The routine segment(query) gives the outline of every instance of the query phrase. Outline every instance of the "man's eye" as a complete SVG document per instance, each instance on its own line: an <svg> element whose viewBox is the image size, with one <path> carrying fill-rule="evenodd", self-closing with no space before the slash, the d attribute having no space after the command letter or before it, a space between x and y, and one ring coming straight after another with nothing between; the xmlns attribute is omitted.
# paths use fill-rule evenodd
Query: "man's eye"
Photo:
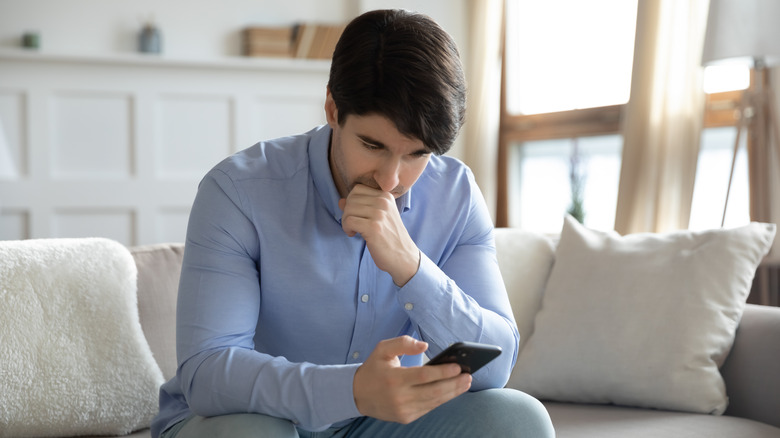
<svg viewBox="0 0 780 438"><path fill-rule="evenodd" d="M373 144L363 142L363 146L370 150L377 150L382 149L378 146Z"/></svg>

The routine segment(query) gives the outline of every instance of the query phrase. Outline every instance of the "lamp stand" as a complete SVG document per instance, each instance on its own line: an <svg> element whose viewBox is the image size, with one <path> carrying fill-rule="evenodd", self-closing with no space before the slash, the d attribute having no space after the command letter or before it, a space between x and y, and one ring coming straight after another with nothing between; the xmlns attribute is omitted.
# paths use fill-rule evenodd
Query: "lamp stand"
<svg viewBox="0 0 780 438"><path fill-rule="evenodd" d="M734 144L731 166L721 225L724 226L733 178L736 160L741 138L743 132L748 131L750 138L748 149L750 189L750 217L751 221L767 222L771 220L770 180L771 176L770 171L771 140L774 136L774 144L777 148L775 155L778 161L778 169L780 169L780 131L774 93L769 80L769 71L761 60L756 59L750 87L743 94L737 109L740 116L737 126L737 132Z"/></svg>
<svg viewBox="0 0 780 438"><path fill-rule="evenodd" d="M780 169L780 125L776 105L775 95L769 80L769 71L762 62L756 60L750 87L743 95L738 108L740 116L734 145L730 172L721 226L724 226L730 191L742 132L747 131L749 135L748 148L748 159L750 190L750 221L772 222L771 212L772 206L771 172L772 136L776 147L775 154L778 161L778 169ZM758 303L766 305L777 305L778 297L771 294L770 271L777 272L777 266L759 266L755 278Z"/></svg>

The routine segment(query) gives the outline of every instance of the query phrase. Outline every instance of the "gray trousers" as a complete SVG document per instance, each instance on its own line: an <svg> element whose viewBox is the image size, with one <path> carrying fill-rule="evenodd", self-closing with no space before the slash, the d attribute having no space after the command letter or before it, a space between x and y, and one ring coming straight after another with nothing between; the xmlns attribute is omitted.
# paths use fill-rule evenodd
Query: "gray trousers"
<svg viewBox="0 0 780 438"><path fill-rule="evenodd" d="M477 392L468 392L448 402L415 421L406 425L378 420L368 417L362 417L341 428L334 428L319 432L311 432L296 428L291 421L259 414L234 414L207 418L193 416L173 426L163 433L162 438L214 438L218 437L259 438L410 438L416 437L433 438L513 437L552 438L555 434L549 415L541 402L526 394L512 389L494 389Z"/></svg>

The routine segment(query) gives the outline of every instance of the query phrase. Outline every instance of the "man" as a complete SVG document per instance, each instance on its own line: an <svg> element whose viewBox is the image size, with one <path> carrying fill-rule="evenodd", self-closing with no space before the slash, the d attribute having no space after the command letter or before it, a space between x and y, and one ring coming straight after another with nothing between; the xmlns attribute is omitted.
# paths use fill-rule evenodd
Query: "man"
<svg viewBox="0 0 780 438"><path fill-rule="evenodd" d="M159 414L153 423L153 435L180 438L228 435L241 437L554 436L548 415L538 401L515 390L501 389L517 357L518 334L496 261L491 220L470 172L460 161L439 156L450 148L465 118L465 85L456 47L451 38L428 17L401 11L372 11L348 24L334 52L325 105L327 124L302 135L260 143L221 162L202 181L190 216L179 293L177 324L178 375L161 387ZM458 340L501 345L504 354L473 375L461 374L458 365L421 366L423 353L435 354Z"/></svg>

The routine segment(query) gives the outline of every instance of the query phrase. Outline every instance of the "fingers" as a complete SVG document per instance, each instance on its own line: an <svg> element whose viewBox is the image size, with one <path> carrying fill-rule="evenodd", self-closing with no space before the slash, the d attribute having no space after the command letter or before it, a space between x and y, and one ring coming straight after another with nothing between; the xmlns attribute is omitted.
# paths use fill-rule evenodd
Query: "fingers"
<svg viewBox="0 0 780 438"><path fill-rule="evenodd" d="M342 210L342 226L344 230L350 237L357 233L368 235L381 232L381 227L397 210L394 197L389 193L361 185L356 185L346 199L339 200L339 206Z"/></svg>
<svg viewBox="0 0 780 438"><path fill-rule="evenodd" d="M420 354L426 351L428 347L428 343L414 339L410 336L403 336L381 341L378 343L375 349L375 354L386 360L392 359L404 355L415 355Z"/></svg>
<svg viewBox="0 0 780 438"><path fill-rule="evenodd" d="M387 421L403 423L411 422L469 389L471 384L471 375L462 373L458 364L446 364L431 366L422 366L406 368L400 366L399 356L405 354L411 355L423 353L427 348L427 343L415 340L407 335L380 342L364 364L358 368L353 381L353 393L356 405L361 414Z"/></svg>
<svg viewBox="0 0 780 438"><path fill-rule="evenodd" d="M346 200L340 200L339 205L343 211L341 224L345 233L351 237L358 233L362 236L373 259L379 269L389 273L397 286L402 287L414 276L418 269L421 258L421 253L407 231L398 211L393 195L358 183L352 190Z"/></svg>
<svg viewBox="0 0 780 438"><path fill-rule="evenodd" d="M389 393L386 398L388 412L392 415L391 420L397 422L406 424L415 420L465 392L470 388L472 377L468 374L459 374L459 370L454 370L457 374L448 378L434 380L424 384L413 385L406 390ZM398 371L423 371L430 376L431 370L421 370L421 368L439 368L437 367L421 367L414 369L402 369ZM443 371L451 375L452 370Z"/></svg>
<svg viewBox="0 0 780 438"><path fill-rule="evenodd" d="M464 373L453 376L447 379L433 381L429 383L415 386L416 399L421 409L426 409L430 410L450 400L467 391L471 387L472 377L470 374ZM436 367L427 367L431 369Z"/></svg>

